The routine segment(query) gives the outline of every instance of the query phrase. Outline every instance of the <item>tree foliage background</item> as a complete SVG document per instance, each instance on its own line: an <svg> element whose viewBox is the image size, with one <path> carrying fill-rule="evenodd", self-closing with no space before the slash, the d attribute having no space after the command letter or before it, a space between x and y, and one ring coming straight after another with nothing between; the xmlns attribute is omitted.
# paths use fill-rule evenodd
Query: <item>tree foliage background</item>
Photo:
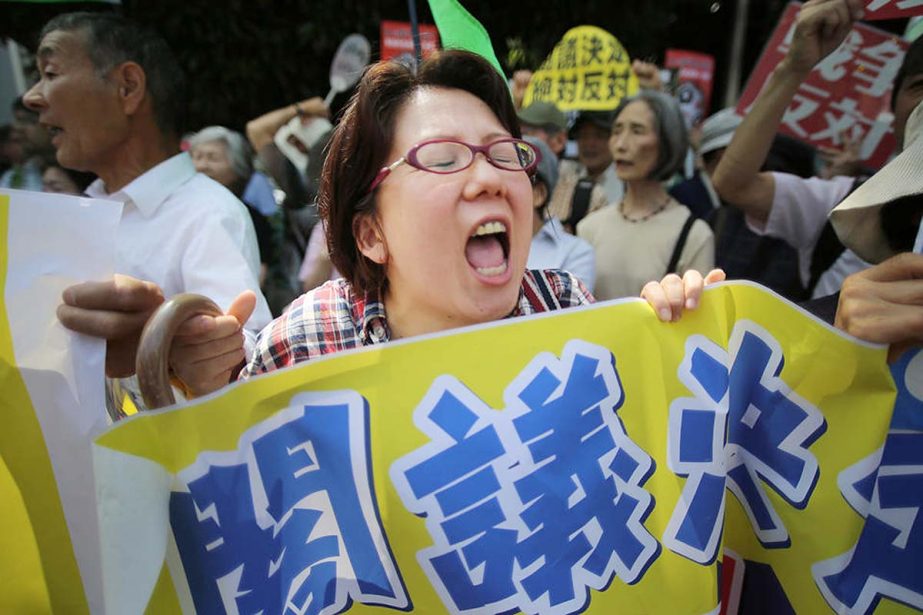
<svg viewBox="0 0 923 615"><path fill-rule="evenodd" d="M409 21L408 0L127 0L118 6L87 2L44 4L0 1L0 37L10 37L34 51L41 26L57 12L76 10L118 10L157 29L170 43L188 75L189 129L197 129L209 124L222 124L241 130L248 119L306 97L327 95L330 62L341 39L356 31L370 39L374 61L378 54L380 20ZM662 62L666 48L683 48L712 54L716 59L716 85L713 107L720 108L726 78L735 0L532 0L528 2L498 2L494 0L460 0L463 5L489 30L497 53L509 74L517 68L536 68L568 29L581 24L596 25L616 35L633 57ZM786 2L782 0L751 0L744 63L744 79L755 63ZM416 0L420 22L433 23L426 0ZM334 99L334 112L345 103L348 93Z"/></svg>

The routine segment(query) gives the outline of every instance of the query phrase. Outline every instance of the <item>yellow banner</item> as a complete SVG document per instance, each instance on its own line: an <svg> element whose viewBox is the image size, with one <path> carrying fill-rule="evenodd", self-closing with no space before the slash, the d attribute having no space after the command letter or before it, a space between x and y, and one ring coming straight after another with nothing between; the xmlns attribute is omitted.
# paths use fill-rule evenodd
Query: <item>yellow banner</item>
<svg viewBox="0 0 923 615"><path fill-rule="evenodd" d="M534 74L524 95L523 105L527 106L534 101L552 102L562 111L581 110L613 110L623 98L637 93L639 87L637 79L631 69L631 59L619 41L611 34L595 26L579 26L569 30Z"/></svg>
<svg viewBox="0 0 923 615"><path fill-rule="evenodd" d="M707 291L702 307L676 324L660 324L641 301L618 302L511 321L332 356L236 385L222 394L189 406L130 418L98 438L94 447L107 608L113 612L221 611L369 612L386 607L423 613L716 613L723 547L737 553L753 571L768 563L794 611L811 613L829 610L811 568L851 550L864 523L843 496L837 477L883 446L895 395L883 349L859 344L756 286L728 283Z"/></svg>

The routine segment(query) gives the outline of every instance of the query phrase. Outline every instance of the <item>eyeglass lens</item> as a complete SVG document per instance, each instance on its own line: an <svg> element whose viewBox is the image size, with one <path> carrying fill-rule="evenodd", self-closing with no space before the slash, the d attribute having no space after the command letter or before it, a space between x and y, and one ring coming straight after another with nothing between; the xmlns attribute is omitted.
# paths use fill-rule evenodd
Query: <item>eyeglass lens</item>
<svg viewBox="0 0 923 615"><path fill-rule="evenodd" d="M462 143L447 141L427 143L416 151L416 157L419 164L428 170L438 173L449 173L461 170L470 165L473 159L474 152ZM520 170L527 167L533 162L535 155L532 149L525 144L512 141L505 141L492 144L488 151L489 158L494 165L507 170Z"/></svg>

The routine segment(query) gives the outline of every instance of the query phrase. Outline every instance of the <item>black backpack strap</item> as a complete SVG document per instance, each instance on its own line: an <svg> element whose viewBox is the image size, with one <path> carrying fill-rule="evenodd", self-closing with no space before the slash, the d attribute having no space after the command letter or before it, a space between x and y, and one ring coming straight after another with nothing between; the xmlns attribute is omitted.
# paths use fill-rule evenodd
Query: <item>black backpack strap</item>
<svg viewBox="0 0 923 615"><path fill-rule="evenodd" d="M812 294L822 274L827 271L842 254L845 250L845 246L841 243L829 219L825 225L811 254L810 269L810 277L807 289L809 297Z"/></svg>
<svg viewBox="0 0 923 615"><path fill-rule="evenodd" d="M592 192L595 182L587 178L578 180L573 193L571 203L571 211L569 217L563 222L565 226L571 229L576 229L577 223L585 217L589 208Z"/></svg>
<svg viewBox="0 0 923 615"><path fill-rule="evenodd" d="M685 223L680 233L676 243L666 271L664 275L670 274L675 272L682 252L691 229L695 221L695 217L690 214L687 218Z"/></svg>

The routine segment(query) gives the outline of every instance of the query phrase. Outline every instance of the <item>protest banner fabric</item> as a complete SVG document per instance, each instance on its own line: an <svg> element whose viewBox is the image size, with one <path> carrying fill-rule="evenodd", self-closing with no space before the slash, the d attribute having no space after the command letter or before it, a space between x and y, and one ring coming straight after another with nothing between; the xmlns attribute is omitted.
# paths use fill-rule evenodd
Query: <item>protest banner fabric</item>
<svg viewBox="0 0 923 615"><path fill-rule="evenodd" d="M595 26L579 26L569 30L558 43L533 76L525 93L523 105L527 106L534 101L553 102L561 111L582 110L613 110L623 98L635 94L638 90L638 81L631 68L631 61L628 54L621 44L613 35Z"/></svg>
<svg viewBox="0 0 923 615"><path fill-rule="evenodd" d="M890 105L892 85L909 44L896 36L858 22L842 44L815 68L800 87L784 116L780 131L816 146L840 146L847 135L861 139L859 158L871 167L880 168L891 154L895 146ZM738 113L745 115L788 50L801 4L792 2L787 6L749 79L737 107Z"/></svg>
<svg viewBox="0 0 923 615"><path fill-rule="evenodd" d="M865 9L864 20L870 20L893 19L923 14L923 0L868 0Z"/></svg>
<svg viewBox="0 0 923 615"><path fill-rule="evenodd" d="M864 521L846 502L837 482L841 472L875 453L886 437L894 394L882 349L858 344L757 287L735 283L708 290L702 308L670 326L657 322L643 301L624 301L491 325L333 356L237 385L223 394L187 407L130 418L96 440L95 451L106 585L117 590L106 602L112 612L207 611L227 600L239 609L301 607L311 599L333 612L368 612L383 605L418 612L551 613L716 612L722 540L756 570L764 562L796 612L823 612L827 608L811 574L811 566L846 553L855 545ZM725 498L725 474L733 497Z"/></svg>

